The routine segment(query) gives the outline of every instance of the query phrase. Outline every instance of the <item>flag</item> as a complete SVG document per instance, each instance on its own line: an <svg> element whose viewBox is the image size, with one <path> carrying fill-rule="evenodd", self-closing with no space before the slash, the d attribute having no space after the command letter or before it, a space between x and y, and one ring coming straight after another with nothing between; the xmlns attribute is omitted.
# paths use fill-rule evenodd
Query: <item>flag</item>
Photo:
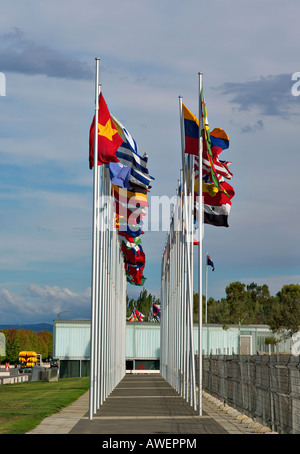
<svg viewBox="0 0 300 454"><path fill-rule="evenodd" d="M227 134L222 128L215 128L210 134L207 118L206 106L204 102L203 93L202 95L202 114L204 127L202 132L203 140L202 167L202 175L199 175L199 156L195 155L194 163L195 175L195 197L194 218L197 218L196 214L199 209L197 198L199 195L199 179L202 178L203 212L203 223L212 225L228 227L228 216L230 212L231 204L231 200L235 193L232 187L223 178L231 179L233 175L228 168L231 163L228 161L219 160L219 156L221 152L229 147L229 139ZM198 241L194 241L194 244L199 244ZM195 222L195 228L197 233L197 226ZM198 120L194 115L194 121Z"/></svg>
<svg viewBox="0 0 300 454"><path fill-rule="evenodd" d="M218 157L216 157L213 161L214 167L217 177L219 181L223 178L231 179L233 175L228 168L228 166L232 163L228 161L220 161ZM209 159L203 158L202 163L202 175L207 176L211 175L211 168ZM198 157L195 157L195 178L199 179L198 178L199 170L199 161Z"/></svg>
<svg viewBox="0 0 300 454"><path fill-rule="evenodd" d="M146 261L144 252L141 245L131 248L127 248L123 241L121 247L123 254L126 263L134 265L145 265L145 261Z"/></svg>
<svg viewBox="0 0 300 454"><path fill-rule="evenodd" d="M146 207L150 206L147 200L147 195L141 192L135 192L124 189L114 185L112 186L113 190L113 195L114 197L117 201L128 205L128 208L132 208L131 207L135 209L141 207Z"/></svg>
<svg viewBox="0 0 300 454"><path fill-rule="evenodd" d="M214 168L216 172L219 181L224 178L231 179L233 175L229 169L231 162L222 160L219 159L219 155L224 149L228 148L229 144L229 140L227 134L223 130L219 128L215 128L210 134L211 140L211 152L212 152ZM207 176L211 175L211 169L210 162L207 158L203 156L202 163L202 175ZM195 179L197 180L199 177L199 157L195 156L194 168L195 170ZM222 131L227 138L221 144L217 137L213 137L215 133L216 135L216 131Z"/></svg>
<svg viewBox="0 0 300 454"><path fill-rule="evenodd" d="M160 317L161 314L160 309L160 305L157 305L153 303L152 305L153 315L156 316Z"/></svg>
<svg viewBox="0 0 300 454"><path fill-rule="evenodd" d="M161 314L160 307L162 307L158 304L156 304L152 303L152 308L151 312L149 316L150 321L153 322L160 322L160 318Z"/></svg>
<svg viewBox="0 0 300 454"><path fill-rule="evenodd" d="M149 192L151 191L149 190L151 188L149 185L149 189L147 188L145 188L141 186L134 184L131 180L130 184L131 186L130 190L133 192L137 193L141 193L145 195L147 195L148 191Z"/></svg>
<svg viewBox="0 0 300 454"><path fill-rule="evenodd" d="M214 128L214 130L210 132L211 144L211 149L214 157L220 154L224 149L228 149L229 147L229 138L227 134L223 129L219 128Z"/></svg>
<svg viewBox="0 0 300 454"><path fill-rule="evenodd" d="M117 227L119 230L119 235L122 232L134 237L139 236L142 232L141 228L143 223L142 219L147 213L145 208L148 207L147 197L145 194L141 193L132 192L114 185L113 186L113 195L115 199L115 203L117 220Z"/></svg>
<svg viewBox="0 0 300 454"><path fill-rule="evenodd" d="M123 141L113 123L108 108L101 92L99 99L98 129L98 165L107 164L111 162L117 162L119 161L116 155L117 150ZM89 166L91 170L94 165L94 149L95 127L95 115L90 127L89 144Z"/></svg>
<svg viewBox="0 0 300 454"><path fill-rule="evenodd" d="M118 233L121 238L120 239L127 242L134 243L137 245L141 243L141 240L139 235L131 235L131 233L123 232L124 231L119 231ZM141 232L141 234L144 234L144 232Z"/></svg>
<svg viewBox="0 0 300 454"><path fill-rule="evenodd" d="M144 317L145 317L144 315L135 308L134 310L136 318L138 321L142 322Z"/></svg>
<svg viewBox="0 0 300 454"><path fill-rule="evenodd" d="M230 184L225 181L221 182L220 183L220 190L216 192L210 192L206 189L208 185L206 187L203 191L204 204L216 206L220 206L225 204L227 203L231 203L231 200L235 194L235 192L233 188ZM204 186L207 183L203 182Z"/></svg>
<svg viewBox="0 0 300 454"><path fill-rule="evenodd" d="M145 279L144 275L139 283L134 281L131 277L127 276L127 282L133 285L138 286L143 286L146 280L146 277Z"/></svg>
<svg viewBox="0 0 300 454"><path fill-rule="evenodd" d="M203 139L203 148L202 159L208 161L208 165L211 181L215 184L218 189L219 187L219 181L216 168L215 169L215 164L213 160L213 157L211 149L211 139L207 117L207 112L206 105L204 101L204 96L202 90L201 111L201 116L202 114L204 128L201 132Z"/></svg>
<svg viewBox="0 0 300 454"><path fill-rule="evenodd" d="M130 188L129 180L130 174L130 168L126 166L119 162L112 162L107 165L109 169L110 177L112 184L124 188Z"/></svg>
<svg viewBox="0 0 300 454"><path fill-rule="evenodd" d="M213 188L208 189L209 185L206 184L203 179L203 213L204 211L203 219L203 223L223 227L229 227L228 221L228 217L230 212L231 206L231 200L235 193L234 190L230 184L224 181L220 183L221 189L216 192ZM196 231L194 233L195 239L198 235L198 224L196 221L199 210L199 206L198 199L199 195L195 190L194 199L194 223ZM197 240L194 244L198 244Z"/></svg>
<svg viewBox="0 0 300 454"><path fill-rule="evenodd" d="M229 149L229 138L227 134L223 129L219 128L215 128L210 134L211 144L211 150L213 162L218 176L224 177L228 179L232 179L232 174L227 167L232 163L227 161L219 161L219 154L225 149Z"/></svg>
<svg viewBox="0 0 300 454"><path fill-rule="evenodd" d="M204 223L216 226L229 227L228 221L228 217L230 212L231 204L231 200L235 193L231 185L225 181L220 183L220 189L217 193L213 195L208 192L203 192L204 210Z"/></svg>
<svg viewBox="0 0 300 454"><path fill-rule="evenodd" d="M135 224L124 224L120 223L119 228L119 235L123 235L124 236L128 235L134 237L138 237L145 232L142 231L142 226L139 224L133 225Z"/></svg>
<svg viewBox="0 0 300 454"><path fill-rule="evenodd" d="M127 279L127 283L128 282L134 285L139 285L139 286L143 285L146 279L145 279L143 275L144 265L133 265L126 263L125 264L125 270Z"/></svg>
<svg viewBox="0 0 300 454"><path fill-rule="evenodd" d="M219 227L229 227L228 221L228 217L230 212L231 204L229 201L228 203L218 206L204 204L204 223L207 224L213 225Z"/></svg>
<svg viewBox="0 0 300 454"><path fill-rule="evenodd" d="M121 163L127 166L131 169L130 176L130 183L139 185L144 188L148 188L151 182L154 178L149 175L148 166L148 156L146 153L142 158L138 153L138 148L137 144L125 127L114 117L112 116L113 123L123 141L121 145L118 149L116 153L117 157Z"/></svg>
<svg viewBox="0 0 300 454"><path fill-rule="evenodd" d="M141 240L140 237L136 237L134 238L127 235L126 236L122 236L121 240L125 245L126 247L131 248L136 248L141 244Z"/></svg>
<svg viewBox="0 0 300 454"><path fill-rule="evenodd" d="M185 141L185 153L196 155L199 155L199 121L197 117L182 103L184 121Z"/></svg>
<svg viewBox="0 0 300 454"><path fill-rule="evenodd" d="M119 225L129 224L127 225L135 225L139 224L140 228L142 226L143 222L143 218L146 214L145 210L143 209L139 209L133 212L127 209L127 210L123 207L117 206L116 209L116 223L117 221Z"/></svg>
<svg viewBox="0 0 300 454"><path fill-rule="evenodd" d="M208 182L210 181L206 182L203 178L202 180L202 190L203 194L206 193L211 194L209 195L213 196L219 192L218 188L212 183ZM196 181L195 179L194 189L196 193L199 193L199 179L197 179Z"/></svg>
<svg viewBox="0 0 300 454"><path fill-rule="evenodd" d="M134 311L133 311L127 320L127 321L132 322L136 321L136 319Z"/></svg>
<svg viewBox="0 0 300 454"><path fill-rule="evenodd" d="M182 103L183 111L184 122L185 138L185 153L194 155L199 157L199 121L197 117ZM207 169L207 173L210 173L213 183L219 188L219 181L217 176L217 172L214 165L213 158L211 150L211 142L210 138L208 122L207 123L206 106L204 112L201 113L204 118L204 128L201 132L203 139L203 146L202 157L203 163ZM204 109L205 104L203 99L202 106Z"/></svg>
<svg viewBox="0 0 300 454"><path fill-rule="evenodd" d="M142 322L144 317L144 315L135 308L134 308L130 316L127 320L131 322L138 321Z"/></svg>
<svg viewBox="0 0 300 454"><path fill-rule="evenodd" d="M114 200L116 212L117 216L125 217L128 220L135 223L137 218L141 218L140 219L147 214L146 208L143 206L138 206L137 207L138 203L137 201L135 205L133 202L127 204L115 198Z"/></svg>
<svg viewBox="0 0 300 454"><path fill-rule="evenodd" d="M136 225L136 224L140 224L141 225L143 221L143 217L146 216L147 212L145 208L146 207L137 207L132 204L128 204L121 202L116 199L114 199L116 219L118 219L119 224L124 224L124 223Z"/></svg>
<svg viewBox="0 0 300 454"><path fill-rule="evenodd" d="M209 255L207 255L207 265L208 265L212 267L212 271L214 271L215 267L214 269L214 264Z"/></svg>
<svg viewBox="0 0 300 454"><path fill-rule="evenodd" d="M122 243L122 249L125 266L127 281L133 285L143 285L146 279L143 275L143 271L145 266L145 255L140 244L140 235L144 233L142 230L143 218L147 213L145 208L149 206L147 199L147 194L151 188L150 183L154 178L149 175L147 153L142 158L138 152L138 147L136 142L124 126L114 117L111 117L119 134L123 141L116 153L120 163L130 170L128 181L130 187L123 185L113 185L113 195L115 200L116 218L116 227Z"/></svg>

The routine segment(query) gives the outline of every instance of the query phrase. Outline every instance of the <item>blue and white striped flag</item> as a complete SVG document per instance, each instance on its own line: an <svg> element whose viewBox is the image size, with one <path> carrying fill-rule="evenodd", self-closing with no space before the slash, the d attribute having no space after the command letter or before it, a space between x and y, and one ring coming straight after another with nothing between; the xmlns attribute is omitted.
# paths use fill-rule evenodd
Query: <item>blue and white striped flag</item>
<svg viewBox="0 0 300 454"><path fill-rule="evenodd" d="M123 140L123 142L117 151L116 154L117 157L122 164L131 168L131 174L128 180L133 184L141 186L147 188L154 179L153 177L149 175L148 164L148 157L146 152L142 158L138 153L138 147L135 141L126 129L116 118L111 115L114 124L119 134Z"/></svg>

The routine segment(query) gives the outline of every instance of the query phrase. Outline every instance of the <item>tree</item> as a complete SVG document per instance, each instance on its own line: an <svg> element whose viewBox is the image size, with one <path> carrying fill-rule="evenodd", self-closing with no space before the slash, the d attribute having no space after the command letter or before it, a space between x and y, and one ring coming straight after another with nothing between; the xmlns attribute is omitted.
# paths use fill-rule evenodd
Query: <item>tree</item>
<svg viewBox="0 0 300 454"><path fill-rule="evenodd" d="M222 320L223 319L222 314L222 306L219 300L215 300L214 298L210 297L207 301L207 323L223 323ZM193 298L193 322L196 323L199 321L198 315L199 313L199 303L198 293L194 293ZM205 297L203 294L202 299L202 319L204 323L205 317Z"/></svg>
<svg viewBox="0 0 300 454"><path fill-rule="evenodd" d="M151 310L152 300L153 299L151 294L148 294L147 290L143 288L143 290L141 291L139 296L136 301L136 308L145 316L143 320L147 321Z"/></svg>
<svg viewBox="0 0 300 454"><path fill-rule="evenodd" d="M134 298L129 298L128 294L127 296L126 294L126 318L128 318L131 314L135 306L135 302Z"/></svg>
<svg viewBox="0 0 300 454"><path fill-rule="evenodd" d="M13 328L7 330L3 330L4 335L5 333L6 341L6 359L11 362L16 361L18 360L18 356L20 351L20 341L16 335L17 334L17 330Z"/></svg>
<svg viewBox="0 0 300 454"><path fill-rule="evenodd" d="M31 330L19 329L20 330L12 329L2 330L6 338L6 360L10 362L18 362L19 356L20 351L34 351L39 354L41 354L43 359L45 359L53 356L53 336L51 332L44 331L37 333Z"/></svg>
<svg viewBox="0 0 300 454"><path fill-rule="evenodd" d="M282 335L284 337L290 337L295 333L299 331L300 325L300 285L292 284L288 285L284 285L281 290L277 293L276 298L276 303L273 311L270 316L270 320L269 324L272 331Z"/></svg>
<svg viewBox="0 0 300 454"><path fill-rule="evenodd" d="M254 282L247 286L247 291L252 302L254 310L253 319L252 323L261 324L269 324L270 315L273 310L275 301L274 297L271 298L268 286L264 284L260 286Z"/></svg>
<svg viewBox="0 0 300 454"><path fill-rule="evenodd" d="M36 334L38 339L39 345L37 348L38 352L42 355L42 358L48 358L53 357L53 334L47 331L42 331Z"/></svg>
<svg viewBox="0 0 300 454"><path fill-rule="evenodd" d="M238 282L233 282L226 287L226 299L228 318L227 323L232 323L240 325L243 324L251 323L254 310L254 305L245 288L245 284Z"/></svg>
<svg viewBox="0 0 300 454"><path fill-rule="evenodd" d="M143 288L140 293L137 299L127 297L127 310L126 312L127 318L130 316L134 308L136 307L136 309L144 315L144 321L148 321L152 306L153 302L155 304L160 304L160 301L153 295Z"/></svg>

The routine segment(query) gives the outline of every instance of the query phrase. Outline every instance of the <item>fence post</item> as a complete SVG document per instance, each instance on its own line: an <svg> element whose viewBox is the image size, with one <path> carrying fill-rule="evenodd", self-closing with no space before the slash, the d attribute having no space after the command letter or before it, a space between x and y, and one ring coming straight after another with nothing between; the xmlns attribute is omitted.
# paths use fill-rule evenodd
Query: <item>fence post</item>
<svg viewBox="0 0 300 454"><path fill-rule="evenodd" d="M272 387L272 378L271 359L271 355L269 355L269 369L268 367L269 373L269 383L270 401L271 410L270 408L271 424L271 426L273 431L275 430L275 426L274 421L275 420L274 415L274 397Z"/></svg>

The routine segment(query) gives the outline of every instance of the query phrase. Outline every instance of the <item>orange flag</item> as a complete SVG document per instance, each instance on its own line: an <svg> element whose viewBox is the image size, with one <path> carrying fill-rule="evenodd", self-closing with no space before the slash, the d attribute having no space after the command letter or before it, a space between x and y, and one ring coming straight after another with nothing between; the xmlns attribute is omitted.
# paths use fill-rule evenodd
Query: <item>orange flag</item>
<svg viewBox="0 0 300 454"><path fill-rule="evenodd" d="M118 148L119 148L123 141L113 123L108 108L101 92L99 100L98 127L98 165L107 164L111 162L118 162L119 160L115 154ZM89 144L89 166L91 170L94 165L94 149L95 127L95 115L90 127Z"/></svg>

